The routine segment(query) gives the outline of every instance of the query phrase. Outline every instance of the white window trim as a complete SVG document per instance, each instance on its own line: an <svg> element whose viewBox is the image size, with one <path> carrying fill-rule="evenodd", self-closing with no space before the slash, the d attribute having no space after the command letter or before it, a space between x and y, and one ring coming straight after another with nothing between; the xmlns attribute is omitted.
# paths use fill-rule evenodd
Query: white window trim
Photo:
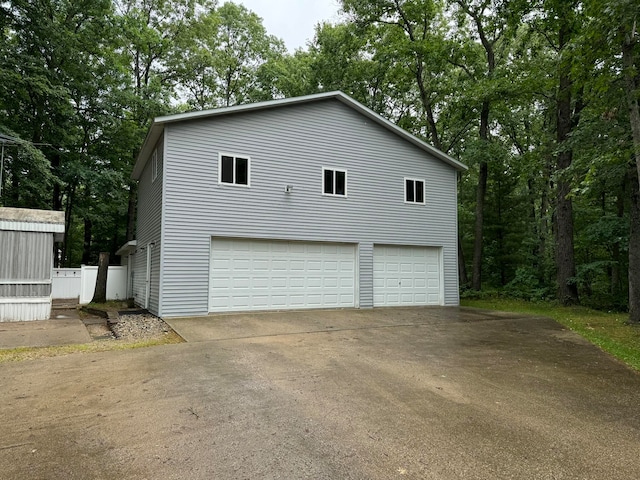
<svg viewBox="0 0 640 480"><path fill-rule="evenodd" d="M251 185L251 160L250 156L235 153L235 154L223 152L219 152L218 159L218 184L227 186L249 188ZM247 185L235 183L235 162L236 158L241 158L247 160ZM222 156L231 157L234 159L234 168L233 172L234 176L234 183L222 182Z"/></svg>
<svg viewBox="0 0 640 480"><path fill-rule="evenodd" d="M158 175L158 160L157 147L153 152L151 159L152 181L153 182L157 179Z"/></svg>
<svg viewBox="0 0 640 480"><path fill-rule="evenodd" d="M404 177L403 182L403 198L405 204L420 205L426 205L426 182L424 178ZM414 182L418 181L423 183L423 202L409 201L407 199L407 180L414 181ZM414 194L415 197L415 191Z"/></svg>
<svg viewBox="0 0 640 480"><path fill-rule="evenodd" d="M329 167L324 167L323 165L322 169L321 188L321 192L323 196L346 198L348 195L348 174L347 170L343 168ZM333 193L325 193L324 189L325 183L325 171L328 170L335 172L343 172L345 176L345 191L344 195L341 195ZM333 177L334 186L333 190L335 193L335 173Z"/></svg>

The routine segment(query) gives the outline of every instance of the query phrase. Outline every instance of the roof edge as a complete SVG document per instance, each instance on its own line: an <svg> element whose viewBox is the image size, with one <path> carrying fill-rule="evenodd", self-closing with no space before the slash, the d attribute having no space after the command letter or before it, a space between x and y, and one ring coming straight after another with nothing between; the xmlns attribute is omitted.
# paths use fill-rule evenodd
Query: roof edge
<svg viewBox="0 0 640 480"><path fill-rule="evenodd" d="M165 125L180 122L244 112L308 103L333 98L349 106L382 126L395 133L416 146L458 170L468 170L467 166L393 123L341 91L332 91L303 96L284 98L248 104L162 116L154 118L142 147L138 155L131 175L133 179L139 180L145 165L146 159L150 157L150 153L162 134Z"/></svg>

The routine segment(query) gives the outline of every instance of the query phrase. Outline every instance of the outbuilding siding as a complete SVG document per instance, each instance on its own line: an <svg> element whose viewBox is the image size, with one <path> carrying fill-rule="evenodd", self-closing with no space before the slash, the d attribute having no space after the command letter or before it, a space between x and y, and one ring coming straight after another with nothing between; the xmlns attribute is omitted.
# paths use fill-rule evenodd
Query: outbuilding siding
<svg viewBox="0 0 640 480"><path fill-rule="evenodd" d="M0 285L0 297L45 297L51 295L51 278L53 263L53 234L47 233L24 231L0 231L0 281L11 281L11 284ZM34 282L47 282L39 284Z"/></svg>
<svg viewBox="0 0 640 480"><path fill-rule="evenodd" d="M208 313L208 298L210 245L212 236L359 243L359 287L361 308L373 305L372 256L374 243L443 247L445 305L458 305L456 170L339 101L330 100L168 124L165 128L164 195L158 185L150 187L150 161L146 165L140 180L138 250L150 241L159 241L162 249L163 286L161 316L170 316ZM218 152L249 156L251 160L251 187L218 185ZM322 195L322 166L347 170L348 197L344 198ZM426 205L405 204L404 199L404 177L424 178L426 182ZM144 270L139 269L141 254L137 254L135 290L137 299ZM293 193L284 193L285 184L293 186ZM165 225L160 238L160 216ZM158 211L162 199L165 212Z"/></svg>

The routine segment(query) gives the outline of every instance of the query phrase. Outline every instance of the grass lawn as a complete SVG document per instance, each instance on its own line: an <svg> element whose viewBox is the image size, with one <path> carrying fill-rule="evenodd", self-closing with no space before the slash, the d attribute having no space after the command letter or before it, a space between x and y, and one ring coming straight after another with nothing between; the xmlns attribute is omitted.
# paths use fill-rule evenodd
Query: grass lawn
<svg viewBox="0 0 640 480"><path fill-rule="evenodd" d="M534 303L510 299L496 298L486 299L461 299L461 306L525 313L550 317L566 327L574 331L604 350L640 372L640 326L626 324L629 315L625 313L610 313L593 310L583 307L564 307L548 303Z"/></svg>
<svg viewBox="0 0 640 480"><path fill-rule="evenodd" d="M30 360L48 357L52 357L77 353L92 353L116 350L124 350L149 347L168 344L182 343L184 340L173 332L162 337L132 342L112 340L95 341L91 343L60 346L42 347L21 347L9 349L0 349L0 364L4 362Z"/></svg>

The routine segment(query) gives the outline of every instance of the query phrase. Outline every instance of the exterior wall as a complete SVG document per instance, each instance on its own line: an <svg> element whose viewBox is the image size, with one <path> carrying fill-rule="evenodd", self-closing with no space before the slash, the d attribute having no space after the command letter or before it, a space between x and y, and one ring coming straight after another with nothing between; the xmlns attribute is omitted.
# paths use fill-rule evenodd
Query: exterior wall
<svg viewBox="0 0 640 480"><path fill-rule="evenodd" d="M373 245L377 243L434 246L443 247L445 305L458 305L456 170L336 100L324 100L316 102L171 124L165 126L164 199L162 248L163 282L161 316L203 314L208 312L209 261L211 236L359 243L359 287L361 308L373 305L372 261ZM250 187L218 185L218 156L220 152L250 157ZM347 170L347 198L327 196L322 194L322 166ZM406 204L404 200L404 177L424 178L426 182L426 205ZM141 201L139 214L152 211L147 204L148 164L140 183ZM293 193L284 194L284 185L293 185ZM153 235L138 239L138 249ZM138 233L146 232L151 227L142 225Z"/></svg>
<svg viewBox="0 0 640 480"><path fill-rule="evenodd" d="M24 231L13 231L1 230L0 235L0 321L40 320L49 318L51 303L51 280L53 261L53 233Z"/></svg>
<svg viewBox="0 0 640 480"><path fill-rule="evenodd" d="M50 297L43 297L39 298L33 297L28 298L0 298L0 322L25 321L46 320L50 318L51 310L51 301Z"/></svg>
<svg viewBox="0 0 640 480"><path fill-rule="evenodd" d="M159 293L161 235L164 168L164 141L162 137L156 146L158 162L158 171L157 178L152 182L152 161L147 162L140 178L138 191L137 214L137 230L136 234L137 244L136 252L133 256L133 297L136 304L140 306L145 306L147 261L147 249L151 248L151 283L149 305L149 312L159 316L160 292Z"/></svg>

